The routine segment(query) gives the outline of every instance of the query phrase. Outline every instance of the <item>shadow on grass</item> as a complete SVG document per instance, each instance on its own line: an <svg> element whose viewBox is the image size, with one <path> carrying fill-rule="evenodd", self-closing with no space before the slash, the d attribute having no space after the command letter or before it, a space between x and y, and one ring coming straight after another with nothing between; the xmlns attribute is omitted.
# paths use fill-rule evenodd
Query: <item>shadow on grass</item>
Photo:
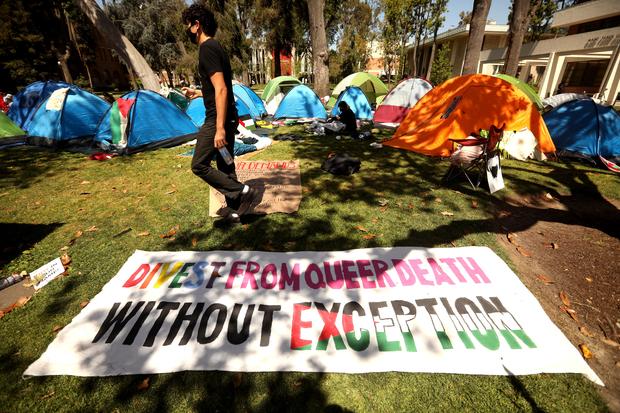
<svg viewBox="0 0 620 413"><path fill-rule="evenodd" d="M0 238L0 269L17 257L24 251L30 249L37 243L45 238L57 228L63 225L63 223L41 224L13 223L0 223L0 234L4 234Z"/></svg>

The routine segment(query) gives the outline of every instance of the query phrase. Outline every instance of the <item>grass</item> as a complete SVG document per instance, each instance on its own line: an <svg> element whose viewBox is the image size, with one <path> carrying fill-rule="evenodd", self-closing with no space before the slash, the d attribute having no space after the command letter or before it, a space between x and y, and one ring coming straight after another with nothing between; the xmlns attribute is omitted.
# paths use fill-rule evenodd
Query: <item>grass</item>
<svg viewBox="0 0 620 413"><path fill-rule="evenodd" d="M148 390L137 389L145 376L102 378L53 377L22 379L21 375L54 338L53 327L67 325L80 311L80 302L93 298L135 250L339 250L368 247L411 246L439 247L487 245L507 260L496 241L495 213L504 206L503 195L515 197L548 192L557 197L579 195L620 199L617 177L598 169L569 164L507 161L502 166L508 190L496 197L464 185L445 189L439 182L448 165L444 162L391 148L373 149L365 143L310 137L303 142L280 142L252 157L257 160L300 159L304 197L298 214L264 216L230 231L214 228L208 212L208 187L189 171L189 158L178 157L188 148L169 148L101 162L89 160L82 154L21 147L0 152L0 219L3 236L0 266L3 275L22 270L30 271L60 255L66 245L73 261L68 275L47 285L25 306L0 319L0 401L1 411L191 411L403 411L426 410L515 411L603 411L607 409L592 384L580 375L566 374L522 376L518 377L391 373L354 375L342 374L187 372L151 376ZM330 151L347 152L362 159L362 170L351 177L336 177L320 171L322 161ZM159 238L176 224L180 227L174 240ZM365 240L358 224L377 237ZM276 133L301 132L298 128L282 128ZM76 231L84 233L70 245Z"/></svg>

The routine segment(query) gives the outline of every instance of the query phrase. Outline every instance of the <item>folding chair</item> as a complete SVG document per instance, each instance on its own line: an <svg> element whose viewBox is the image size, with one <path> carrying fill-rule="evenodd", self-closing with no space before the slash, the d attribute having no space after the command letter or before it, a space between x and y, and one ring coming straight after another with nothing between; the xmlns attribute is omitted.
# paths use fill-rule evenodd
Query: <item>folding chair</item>
<svg viewBox="0 0 620 413"><path fill-rule="evenodd" d="M448 184L463 174L474 190L481 185L483 177L486 177L486 169L488 161L497 154L499 142L502 140L505 124L498 128L491 124L487 139L477 134L472 134L473 138L461 139L449 139L460 146L453 154L450 159L451 163L449 168L442 180L442 184ZM474 178L476 183L474 185Z"/></svg>

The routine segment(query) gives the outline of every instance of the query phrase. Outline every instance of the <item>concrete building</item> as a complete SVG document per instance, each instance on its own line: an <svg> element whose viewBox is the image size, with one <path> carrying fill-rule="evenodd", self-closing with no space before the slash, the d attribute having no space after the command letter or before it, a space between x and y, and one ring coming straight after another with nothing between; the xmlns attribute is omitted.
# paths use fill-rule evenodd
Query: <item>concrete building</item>
<svg viewBox="0 0 620 413"><path fill-rule="evenodd" d="M449 47L451 51L451 56L450 60L452 67L452 75L457 76L461 74L464 60L470 25L466 24L439 34L436 39L437 49L444 47ZM426 75L429 64L433 41L432 38L427 38L420 42L419 47L417 65L417 70L414 71L413 58L414 48L413 44L408 45L407 61L408 73L413 74L416 72L421 75ZM508 29L508 25L498 25L493 21L489 21L485 27L485 34L483 40L482 50L488 50L505 47L507 38Z"/></svg>
<svg viewBox="0 0 620 413"><path fill-rule="evenodd" d="M589 0L557 11L553 17L552 28L560 29L564 34L554 38L524 44L521 50L518 77L522 80L527 81L537 87L542 99L560 92L586 93L612 104L619 98L620 86L620 0ZM506 52L506 48L497 48L489 50L482 50L478 69L479 73L494 74L501 70Z"/></svg>

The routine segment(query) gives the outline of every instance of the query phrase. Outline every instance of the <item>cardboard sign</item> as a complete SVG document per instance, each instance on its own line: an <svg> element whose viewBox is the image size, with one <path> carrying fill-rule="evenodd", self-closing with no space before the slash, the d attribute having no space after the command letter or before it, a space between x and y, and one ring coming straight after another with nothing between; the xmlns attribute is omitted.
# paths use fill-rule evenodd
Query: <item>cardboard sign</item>
<svg viewBox="0 0 620 413"><path fill-rule="evenodd" d="M164 252L137 251L80 314L58 334L43 355L26 370L25 375L58 375L99 376L160 373L188 370L340 372L353 373L393 371L507 375L569 372L582 373L595 382L603 384L577 351L545 314L539 303L504 262L487 247L435 249L396 247L337 251L276 253L255 251Z"/></svg>
<svg viewBox="0 0 620 413"><path fill-rule="evenodd" d="M65 270L60 258L56 258L56 259L48 263L34 271L30 273L30 279L36 282L34 285L35 290L38 290L46 285L55 278L64 272Z"/></svg>
<svg viewBox="0 0 620 413"><path fill-rule="evenodd" d="M256 187L261 194L261 200L257 205L253 205L247 213L261 215L278 212L287 213L296 212L299 208L302 196L299 160L287 161L235 161L237 178L241 182ZM217 211L226 204L223 195L211 188L209 203L209 215L213 217L217 216Z"/></svg>

